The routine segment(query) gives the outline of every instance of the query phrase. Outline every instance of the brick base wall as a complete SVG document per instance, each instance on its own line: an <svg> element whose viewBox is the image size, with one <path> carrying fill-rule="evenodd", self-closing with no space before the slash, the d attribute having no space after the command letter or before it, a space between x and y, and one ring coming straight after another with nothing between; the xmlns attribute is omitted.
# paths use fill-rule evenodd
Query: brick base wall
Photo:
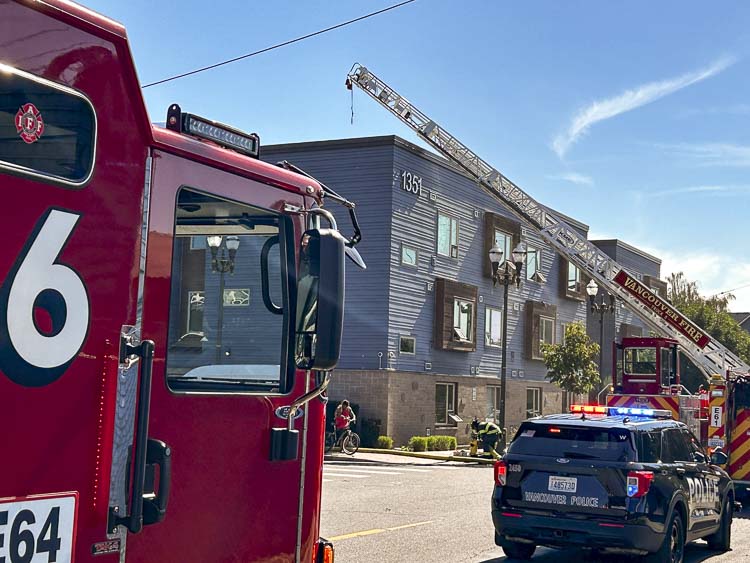
<svg viewBox="0 0 750 563"><path fill-rule="evenodd" d="M431 373L384 370L365 371L335 370L328 393L331 400L337 402L346 398L360 406L360 418L380 419L382 434L391 436L396 446L405 445L411 436L429 434L455 436L459 444L465 444L469 442L470 423L474 416L483 421L487 415L488 386L500 386L500 378L473 376L447 376ZM537 387L542 389L542 414L561 412L562 404L562 391L549 382L508 380L507 384L506 427L512 432L526 417L526 388ZM436 425L435 383L457 384L456 414L462 419L461 423L449 425Z"/></svg>

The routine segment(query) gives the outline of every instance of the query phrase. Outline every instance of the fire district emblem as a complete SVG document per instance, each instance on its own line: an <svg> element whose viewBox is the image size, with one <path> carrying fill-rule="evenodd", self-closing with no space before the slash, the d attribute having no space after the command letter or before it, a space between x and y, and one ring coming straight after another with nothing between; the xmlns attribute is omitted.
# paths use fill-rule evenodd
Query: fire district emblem
<svg viewBox="0 0 750 563"><path fill-rule="evenodd" d="M20 136L27 144L31 144L39 140L44 131L44 124L40 111L31 103L26 103L18 111L15 118L16 129Z"/></svg>

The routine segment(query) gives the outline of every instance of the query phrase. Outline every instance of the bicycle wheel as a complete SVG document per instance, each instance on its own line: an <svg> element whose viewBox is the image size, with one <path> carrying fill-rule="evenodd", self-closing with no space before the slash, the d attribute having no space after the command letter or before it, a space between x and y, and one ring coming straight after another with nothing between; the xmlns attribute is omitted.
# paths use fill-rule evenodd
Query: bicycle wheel
<svg viewBox="0 0 750 563"><path fill-rule="evenodd" d="M334 433L330 432L328 432L325 436L325 452L328 453L333 449L336 444L336 437Z"/></svg>
<svg viewBox="0 0 750 563"><path fill-rule="evenodd" d="M342 451L349 455L353 455L358 449L360 445L360 439L359 435L351 431L344 439L342 442Z"/></svg>

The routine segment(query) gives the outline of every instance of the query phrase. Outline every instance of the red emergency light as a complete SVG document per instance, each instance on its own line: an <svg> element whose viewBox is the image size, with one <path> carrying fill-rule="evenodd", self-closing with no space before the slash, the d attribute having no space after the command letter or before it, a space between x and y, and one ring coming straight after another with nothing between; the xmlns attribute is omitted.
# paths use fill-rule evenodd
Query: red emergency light
<svg viewBox="0 0 750 563"><path fill-rule="evenodd" d="M608 409L606 406L586 405L571 405L570 412L576 414L595 414L608 415Z"/></svg>

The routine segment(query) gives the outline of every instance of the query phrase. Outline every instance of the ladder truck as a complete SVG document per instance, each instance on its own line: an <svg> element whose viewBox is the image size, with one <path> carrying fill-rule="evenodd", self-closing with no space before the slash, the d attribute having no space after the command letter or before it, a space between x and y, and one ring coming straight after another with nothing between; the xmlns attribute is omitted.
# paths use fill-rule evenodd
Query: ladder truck
<svg viewBox="0 0 750 563"><path fill-rule="evenodd" d="M709 445L722 447L729 455L729 469L734 478L750 486L750 410L750 366L683 315L664 298L648 287L542 204L536 200L364 66L355 64L347 75L346 88L358 87L410 128L420 138L457 166L540 236L562 256L631 309L656 333L667 338L624 339L615 350L622 360L623 371L613 371L614 393L608 397L608 405L663 409L667 403L675 417L689 422L697 435L700 404L695 396L683 395L679 379L677 350L684 352L710 381L709 396L711 414L704 434ZM640 374L640 357L654 359L646 374Z"/></svg>

